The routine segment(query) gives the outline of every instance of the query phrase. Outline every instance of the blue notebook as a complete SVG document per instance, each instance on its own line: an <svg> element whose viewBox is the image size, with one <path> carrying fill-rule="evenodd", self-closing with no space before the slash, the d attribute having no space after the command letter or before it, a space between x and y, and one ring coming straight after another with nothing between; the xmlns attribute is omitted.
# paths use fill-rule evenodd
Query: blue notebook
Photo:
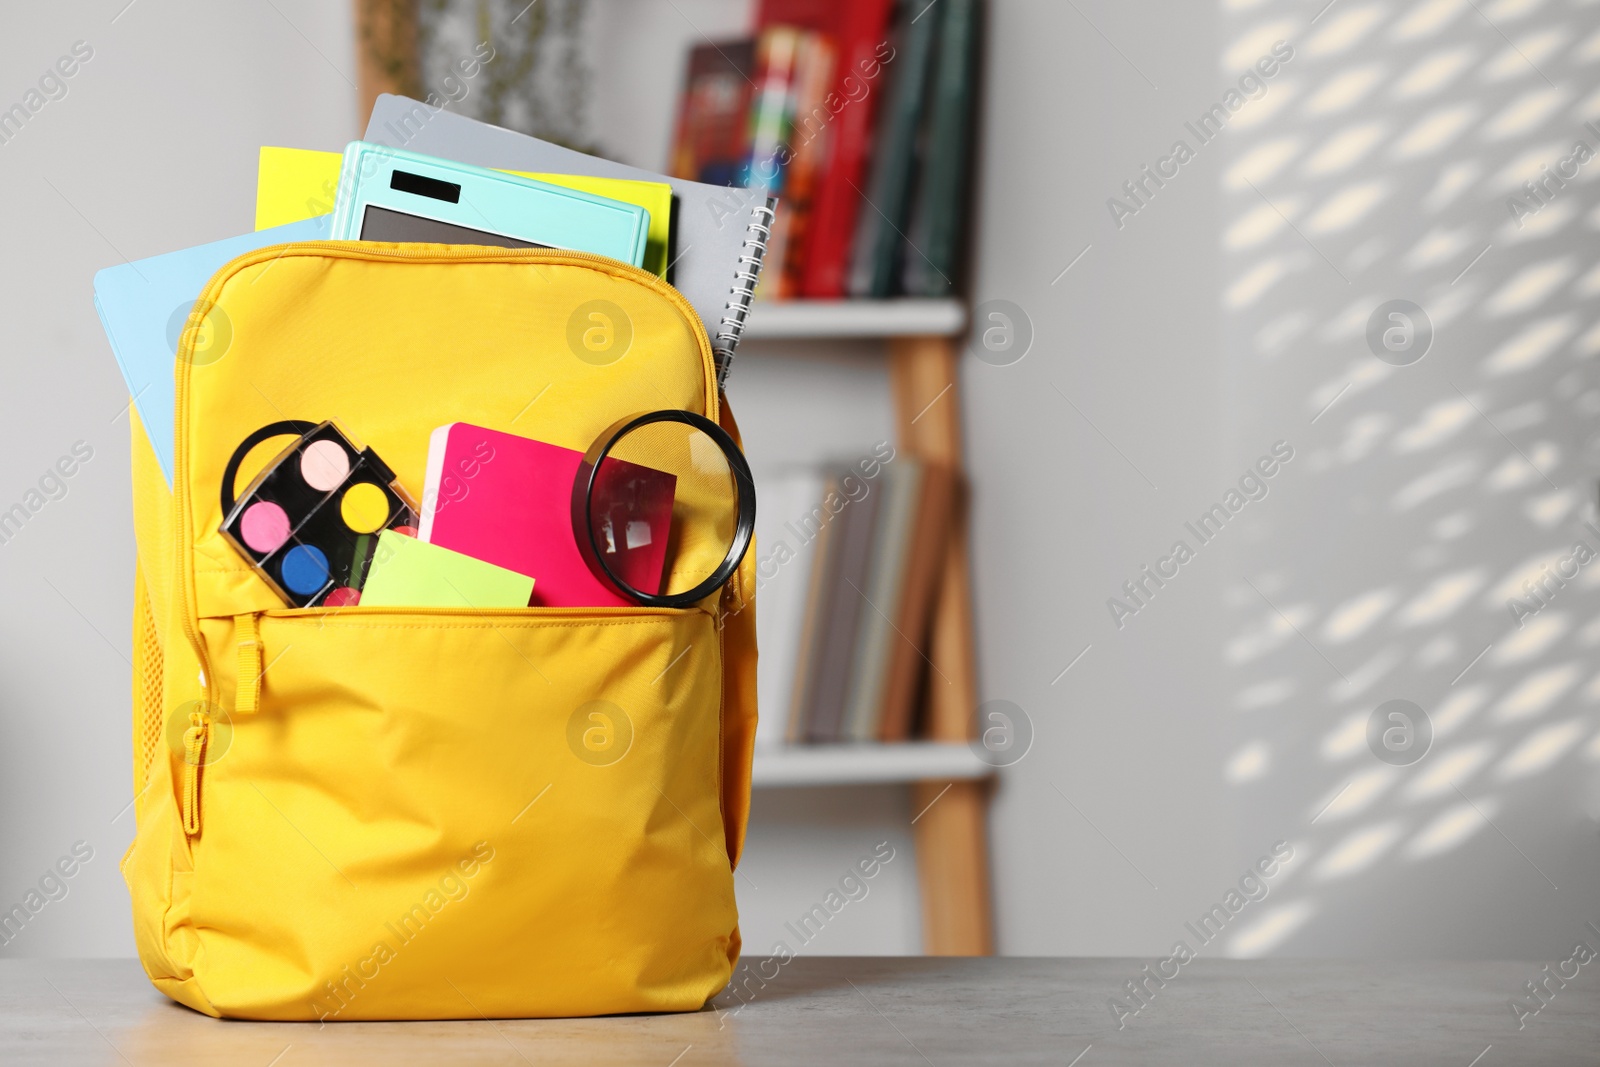
<svg viewBox="0 0 1600 1067"><path fill-rule="evenodd" d="M94 275L95 306L170 489L174 474L175 362L177 342L195 300L217 271L237 256L274 244L329 239L329 216L318 217L104 269ZM208 342L226 344L225 339L210 337Z"/></svg>

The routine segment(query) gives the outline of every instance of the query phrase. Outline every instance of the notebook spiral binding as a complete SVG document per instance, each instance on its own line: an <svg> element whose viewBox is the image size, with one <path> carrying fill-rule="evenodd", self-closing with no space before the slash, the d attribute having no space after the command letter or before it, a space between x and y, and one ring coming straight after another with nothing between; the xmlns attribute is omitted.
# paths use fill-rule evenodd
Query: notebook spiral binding
<svg viewBox="0 0 1600 1067"><path fill-rule="evenodd" d="M777 197L768 197L763 205L755 206L734 277L735 282L730 291L730 297L713 342L713 348L717 369L717 382L719 389L725 385L734 354L743 332L775 217Z"/></svg>

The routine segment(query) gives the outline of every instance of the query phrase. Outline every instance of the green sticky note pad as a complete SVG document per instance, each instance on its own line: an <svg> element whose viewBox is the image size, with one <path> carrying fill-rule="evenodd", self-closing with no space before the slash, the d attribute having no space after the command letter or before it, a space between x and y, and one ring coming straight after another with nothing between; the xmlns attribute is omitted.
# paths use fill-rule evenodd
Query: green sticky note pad
<svg viewBox="0 0 1600 1067"><path fill-rule="evenodd" d="M490 608L526 607L530 601L535 579L391 530L382 532L360 599L360 606Z"/></svg>

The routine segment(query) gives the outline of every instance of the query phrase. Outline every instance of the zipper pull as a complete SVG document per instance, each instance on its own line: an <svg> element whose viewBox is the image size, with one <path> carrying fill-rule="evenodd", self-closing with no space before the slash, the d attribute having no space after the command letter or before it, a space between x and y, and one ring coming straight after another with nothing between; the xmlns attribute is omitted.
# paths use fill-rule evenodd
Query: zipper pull
<svg viewBox="0 0 1600 1067"><path fill-rule="evenodd" d="M209 731L210 719L205 703L199 702L192 706L189 715L189 725L183 736L182 820L185 833L190 836L198 835L201 827L200 818L199 777Z"/></svg>

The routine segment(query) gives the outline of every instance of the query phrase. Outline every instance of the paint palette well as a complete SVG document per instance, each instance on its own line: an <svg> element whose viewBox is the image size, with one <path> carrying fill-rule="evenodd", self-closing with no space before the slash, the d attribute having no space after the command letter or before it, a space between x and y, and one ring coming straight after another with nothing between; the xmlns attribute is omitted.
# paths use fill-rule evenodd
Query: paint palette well
<svg viewBox="0 0 1600 1067"><path fill-rule="evenodd" d="M380 533L387 529L414 529L416 509L388 466L370 449L359 449L330 420L314 427L276 457L239 498L223 523L222 532L268 583L293 607L356 605Z"/></svg>

